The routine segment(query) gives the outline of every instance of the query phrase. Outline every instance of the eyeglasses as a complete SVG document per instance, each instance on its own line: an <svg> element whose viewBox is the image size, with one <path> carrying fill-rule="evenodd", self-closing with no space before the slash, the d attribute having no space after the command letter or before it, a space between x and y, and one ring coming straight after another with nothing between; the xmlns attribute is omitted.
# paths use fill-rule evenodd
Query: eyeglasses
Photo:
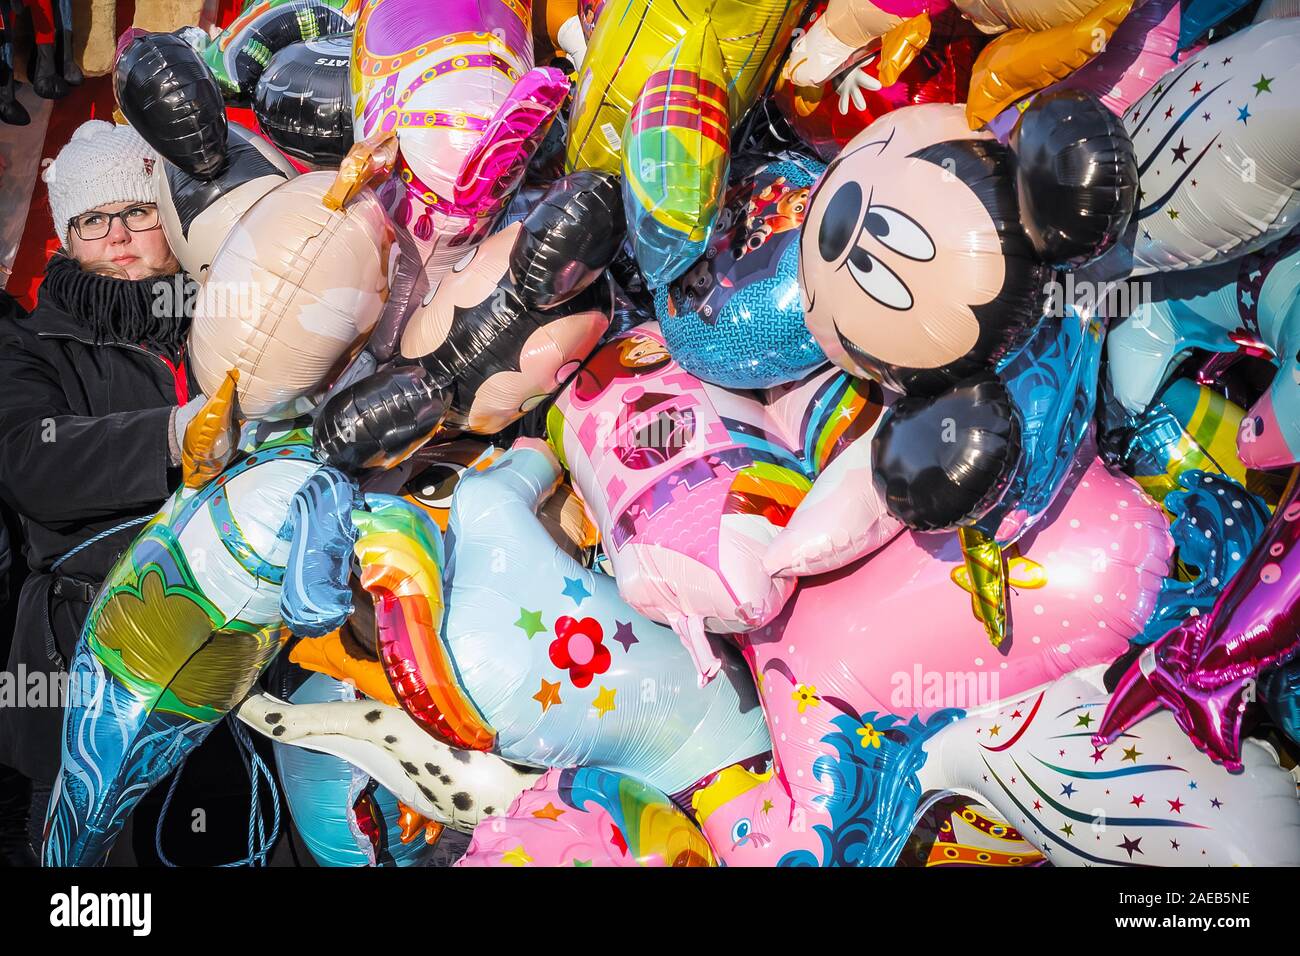
<svg viewBox="0 0 1300 956"><path fill-rule="evenodd" d="M69 223L82 241L91 241L101 239L109 234L114 219L121 219L126 229L132 232L145 232L159 227L158 204L148 203L131 206L116 213L110 213L93 211L74 218Z"/></svg>

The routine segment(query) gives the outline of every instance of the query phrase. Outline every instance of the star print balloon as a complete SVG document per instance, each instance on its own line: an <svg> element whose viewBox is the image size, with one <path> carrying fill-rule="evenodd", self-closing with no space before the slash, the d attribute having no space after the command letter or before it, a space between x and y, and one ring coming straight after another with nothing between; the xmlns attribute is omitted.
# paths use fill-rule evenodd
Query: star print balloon
<svg viewBox="0 0 1300 956"><path fill-rule="evenodd" d="M621 601L614 579L585 569L554 542L535 514L561 477L558 465L541 441L526 439L487 470L464 474L457 489L448 526L449 553L444 563L436 529L420 509L392 497L367 495L378 516L365 519L356 546L363 583L375 598L380 656L400 703L426 731L460 748L491 751L512 762L537 767L599 766L626 774L669 795L685 790L722 766L769 751L771 745L750 678L735 649L714 641L723 663L721 677L700 690L691 660L671 631L642 617ZM404 535L383 519L392 510L414 512L424 524L415 535ZM445 564L452 570L441 583L437 570Z"/></svg>
<svg viewBox="0 0 1300 956"><path fill-rule="evenodd" d="M1013 695L976 717L951 708L906 720L870 709L860 714L837 698L821 698L830 719L817 726L819 756L800 783L817 790L820 799L814 806L794 805L776 775L727 767L692 795L693 810L720 861L729 866L893 866L913 826L940 793L972 794L1056 866L1285 866L1300 862L1300 809L1294 781L1265 747L1248 740L1243 751L1244 773L1232 775L1197 752L1166 713L1149 716L1113 745L1095 745L1089 737L1107 703L1099 667L1078 670L1032 692Z"/></svg>
<svg viewBox="0 0 1300 956"><path fill-rule="evenodd" d="M1139 160L1140 197L1130 227L1130 240L1105 257L1114 271L1138 274L1210 264L1253 252L1289 231L1297 223L1300 196L1300 19L1277 19L1257 23L1207 47L1163 76L1123 117Z"/></svg>

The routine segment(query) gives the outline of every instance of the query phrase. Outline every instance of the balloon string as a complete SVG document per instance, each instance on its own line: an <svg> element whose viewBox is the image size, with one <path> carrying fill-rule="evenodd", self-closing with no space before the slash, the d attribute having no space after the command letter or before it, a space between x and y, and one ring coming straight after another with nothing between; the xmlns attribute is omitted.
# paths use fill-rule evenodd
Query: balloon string
<svg viewBox="0 0 1300 956"><path fill-rule="evenodd" d="M251 788L246 857L232 862L220 864L220 868L267 866L267 858L278 838L281 824L281 809L278 787L272 774L256 751L248 732L237 720L231 717L229 721L239 754L250 780ZM184 760L176 771L160 812L155 832L155 851L164 866L174 869L177 865L168 858L162 848L162 835L165 819L179 784L185 764ZM270 838L267 839L262 813L259 782L264 775L272 800L272 822Z"/></svg>

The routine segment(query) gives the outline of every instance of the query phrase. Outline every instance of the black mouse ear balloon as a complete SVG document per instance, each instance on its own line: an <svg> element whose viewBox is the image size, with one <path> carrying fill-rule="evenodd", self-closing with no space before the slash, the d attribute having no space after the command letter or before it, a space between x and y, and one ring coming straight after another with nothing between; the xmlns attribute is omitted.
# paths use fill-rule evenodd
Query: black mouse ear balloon
<svg viewBox="0 0 1300 956"><path fill-rule="evenodd" d="M114 82L116 96L125 119L159 155L192 176L206 180L218 174L225 164L228 125L220 88L198 52L180 37L166 32L141 35L128 45L117 61Z"/></svg>
<svg viewBox="0 0 1300 956"><path fill-rule="evenodd" d="M1138 171L1134 148L1121 120L1091 94L1076 90L1062 90L1038 96L1024 112L1011 136L1010 144L1017 156L1017 185L1023 225L1038 254L1045 262L1056 265L1079 266L1110 248L1121 237L1131 218L1137 194Z"/></svg>
<svg viewBox="0 0 1300 956"><path fill-rule="evenodd" d="M901 398L893 406L872 441L875 483L891 512L908 527L921 531L934 531L972 524L989 511L1006 491L1019 461L1021 450L1019 418L1005 385L990 371L971 376L936 398Z"/></svg>
<svg viewBox="0 0 1300 956"><path fill-rule="evenodd" d="M510 271L519 297L528 308L544 310L553 308L579 295L606 269L617 254L624 238L626 228L619 177L606 172L582 170L566 175L551 185L542 201L524 220L510 256Z"/></svg>
<svg viewBox="0 0 1300 956"><path fill-rule="evenodd" d="M209 179L200 179L165 161L158 191L158 204L161 221L170 246L186 272L200 280L204 279L219 247L234 225L253 204L277 185L296 176L296 170L268 141L236 124L229 127L226 149L227 163L219 173Z"/></svg>
<svg viewBox="0 0 1300 956"><path fill-rule="evenodd" d="M349 68L353 36L345 34L294 43L277 52L258 81L253 97L253 109L261 130L283 152L318 167L338 167L353 142L353 128L349 102Z"/></svg>

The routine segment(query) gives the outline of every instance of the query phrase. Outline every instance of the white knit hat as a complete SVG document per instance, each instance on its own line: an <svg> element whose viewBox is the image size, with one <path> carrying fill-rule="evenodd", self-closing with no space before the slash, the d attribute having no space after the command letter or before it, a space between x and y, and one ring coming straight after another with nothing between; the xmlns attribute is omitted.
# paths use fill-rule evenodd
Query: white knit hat
<svg viewBox="0 0 1300 956"><path fill-rule="evenodd" d="M80 126L54 160L44 160L42 178L48 187L49 201L56 233L67 249L69 242L69 224L71 219L99 206L117 202L157 202L156 176L163 175L158 155L131 127L92 119Z"/></svg>

